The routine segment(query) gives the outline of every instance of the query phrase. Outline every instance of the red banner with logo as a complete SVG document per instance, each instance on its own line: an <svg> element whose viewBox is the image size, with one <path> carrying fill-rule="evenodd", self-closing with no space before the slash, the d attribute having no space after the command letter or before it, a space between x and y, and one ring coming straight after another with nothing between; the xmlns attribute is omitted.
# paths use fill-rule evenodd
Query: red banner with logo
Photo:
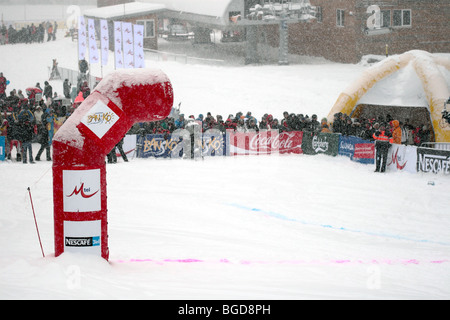
<svg viewBox="0 0 450 320"><path fill-rule="evenodd" d="M278 130L267 130L269 131L251 132L228 132L229 146L229 155L255 155L274 154L278 153L282 154L287 153L292 153L301 154L302 152L301 146L302 142L303 132L299 131L283 132L279 133Z"/></svg>

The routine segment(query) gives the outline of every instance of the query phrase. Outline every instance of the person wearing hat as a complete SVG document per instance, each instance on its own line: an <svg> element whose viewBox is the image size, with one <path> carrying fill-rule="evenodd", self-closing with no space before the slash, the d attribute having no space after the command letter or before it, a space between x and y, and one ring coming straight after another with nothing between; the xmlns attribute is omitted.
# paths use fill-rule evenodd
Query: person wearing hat
<svg viewBox="0 0 450 320"><path fill-rule="evenodd" d="M317 119L317 115L313 113L310 124L310 128L312 132L316 132L316 133L321 131L322 127L318 120Z"/></svg>

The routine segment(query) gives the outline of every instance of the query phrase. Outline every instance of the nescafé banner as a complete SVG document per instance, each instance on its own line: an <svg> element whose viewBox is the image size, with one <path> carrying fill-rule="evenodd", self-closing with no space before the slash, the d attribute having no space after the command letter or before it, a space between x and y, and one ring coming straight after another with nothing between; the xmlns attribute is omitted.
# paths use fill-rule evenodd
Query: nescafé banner
<svg viewBox="0 0 450 320"><path fill-rule="evenodd" d="M436 149L422 148L417 148L417 172L423 172L427 173L429 172L437 174L439 173L444 174L450 174L450 151L440 150Z"/></svg>
<svg viewBox="0 0 450 320"><path fill-rule="evenodd" d="M353 161L366 164L373 164L375 155L375 146L373 142L356 137L352 136L345 136L339 135L339 143L338 154L349 157Z"/></svg>
<svg viewBox="0 0 450 320"><path fill-rule="evenodd" d="M334 156L338 155L339 141L339 135L330 133L316 133L304 132L302 141L302 147L303 153L312 155L319 154L325 154L329 155Z"/></svg>

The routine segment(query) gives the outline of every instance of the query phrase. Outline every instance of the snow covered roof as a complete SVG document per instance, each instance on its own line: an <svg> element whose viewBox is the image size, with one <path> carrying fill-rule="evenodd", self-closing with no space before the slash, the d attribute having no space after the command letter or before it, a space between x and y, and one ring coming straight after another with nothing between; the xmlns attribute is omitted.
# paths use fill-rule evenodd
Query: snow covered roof
<svg viewBox="0 0 450 320"><path fill-rule="evenodd" d="M376 82L373 86L362 98L358 100L358 104L387 105L391 106L424 107L428 107L427 97L421 81L416 72L412 63L410 63L387 77Z"/></svg>
<svg viewBox="0 0 450 320"><path fill-rule="evenodd" d="M139 15L143 15L147 14L161 11L166 9L165 5L161 3L152 3L136 2L128 3L110 6L97 8L93 9L85 10L84 15L88 17L103 19L110 19L127 17Z"/></svg>
<svg viewBox="0 0 450 320"><path fill-rule="evenodd" d="M164 0L140 0L142 1L103 7L87 10L83 13L87 18L110 19L118 19L149 14L163 11L167 17L174 18L182 18L187 21L198 22L205 24L216 25L225 25L229 23L228 11L232 8L235 12L243 10L244 2L243 0Z"/></svg>
<svg viewBox="0 0 450 320"><path fill-rule="evenodd" d="M167 9L174 11L216 17L221 17L224 15L231 3L236 0L170 0L141 0L142 2L156 4L164 4Z"/></svg>

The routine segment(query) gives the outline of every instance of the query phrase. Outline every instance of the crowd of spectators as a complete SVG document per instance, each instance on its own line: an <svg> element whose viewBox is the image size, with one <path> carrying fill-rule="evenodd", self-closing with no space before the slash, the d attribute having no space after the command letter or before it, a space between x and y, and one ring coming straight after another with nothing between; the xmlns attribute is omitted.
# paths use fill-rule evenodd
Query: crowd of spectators
<svg viewBox="0 0 450 320"><path fill-rule="evenodd" d="M225 121L222 115L213 116L209 111L205 118L203 114L197 116L191 115L186 119L184 113L156 122L136 124L128 133L137 134L169 134L177 129L186 129L190 124L195 123L200 126L202 132L211 129L216 129L223 132L230 129L237 132L246 132L273 129L281 132L288 131L300 131L314 133L338 133L347 136L353 136L372 141L374 133L381 128L389 129L391 123L394 119L389 115L368 119L364 118L356 119L342 113L335 113L333 121L328 122L327 118L323 118L319 121L317 115L297 114L284 111L280 120L274 117L270 114L264 114L259 121L248 111L245 116L241 111L235 114L229 114ZM402 131L402 144L419 146L422 142L429 142L431 138L431 132L426 125L413 126L407 119L404 123L400 121L400 127Z"/></svg>
<svg viewBox="0 0 450 320"><path fill-rule="evenodd" d="M46 21L47 22L42 22L36 25L32 23L21 28L17 29L11 25L8 27L3 23L0 29L0 45L22 43L41 43L45 41L45 35L47 34L47 41L52 41L56 39L56 33L58 26L56 21L53 23Z"/></svg>
<svg viewBox="0 0 450 320"><path fill-rule="evenodd" d="M12 159L13 150L16 149L16 160L19 161L34 163L35 160L39 160L43 151L46 151L46 159L51 162L50 150L53 136L58 127L69 117L73 109L62 104L62 100L52 88L48 81L44 82L44 88L41 88L38 82L33 89L38 89L38 91L30 90L25 90L25 93L20 90L12 89L6 96L6 90L8 82L0 71L0 135L6 137L6 155L8 159ZM32 147L33 142L39 143L41 146L34 159Z"/></svg>
<svg viewBox="0 0 450 320"><path fill-rule="evenodd" d="M197 118L191 115L186 119L184 115L176 112L162 121L135 124L129 131L128 134L169 134L178 129L188 129L193 125L197 125L202 133L209 129L216 129L223 132L230 130L237 132L257 132L261 130L298 131L308 132L312 134L323 133L337 133L347 136L353 136L368 140L374 140L374 133L379 130L389 130L391 124L394 119L389 115L368 119L362 118L356 119L342 113L336 113L330 124L325 117L319 121L315 113L311 117L307 115L284 112L280 120L269 114L264 114L258 121L249 110L245 115L241 112L231 114L225 119L220 115L213 116L209 111L205 117L200 113ZM41 90L43 96L38 99L34 92L27 91L25 96L21 90L12 89L6 97L6 78L0 72L0 134L6 136L6 153L9 159L14 146L17 148L17 159L24 152L23 146L27 147L31 154L29 161L34 162L31 147L28 142L32 141L41 143L41 148L35 158L39 160L41 154L45 149L47 153L47 160L51 160L49 150L54 132L70 115L76 106L70 106L62 105L62 100L55 94L47 80L42 90L38 82L35 87ZM402 144L418 146L422 143L430 141L432 133L425 125L413 126L407 121L404 123L400 121ZM87 98L88 93L82 97ZM23 158L24 163L27 158Z"/></svg>

